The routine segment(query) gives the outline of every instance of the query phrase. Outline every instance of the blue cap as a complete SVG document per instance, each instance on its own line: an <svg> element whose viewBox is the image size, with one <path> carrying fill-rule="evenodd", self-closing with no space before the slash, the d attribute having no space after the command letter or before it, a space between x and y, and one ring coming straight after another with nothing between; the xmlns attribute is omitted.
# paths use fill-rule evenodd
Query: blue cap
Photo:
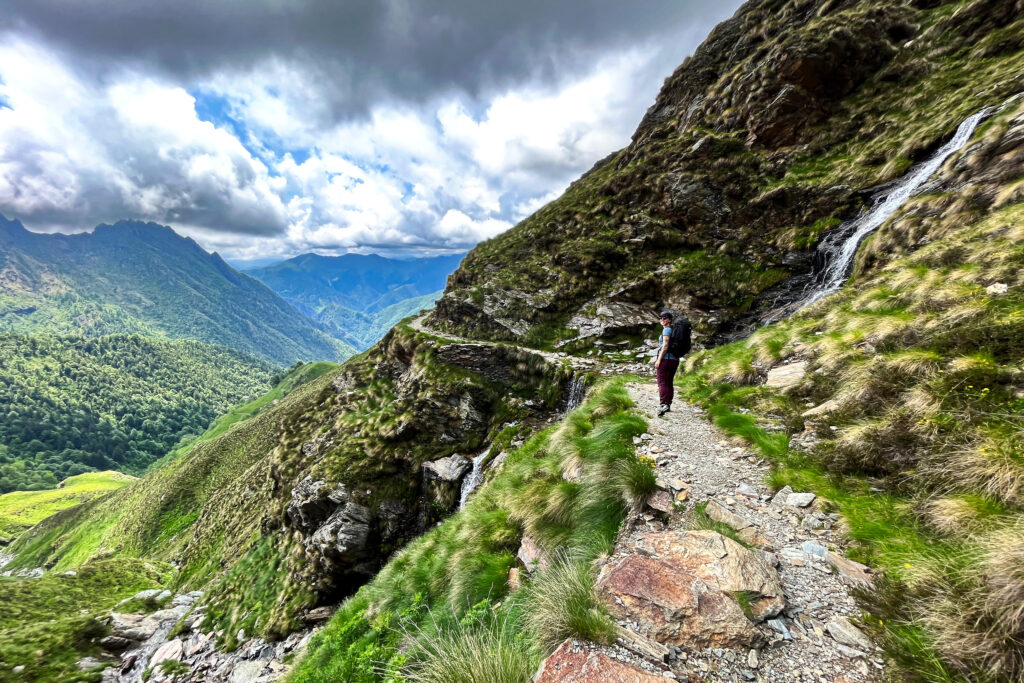
<svg viewBox="0 0 1024 683"><path fill-rule="evenodd" d="M674 318L673 314L669 311L666 310L661 312L659 317L662 318L670 318L670 319Z"/></svg>

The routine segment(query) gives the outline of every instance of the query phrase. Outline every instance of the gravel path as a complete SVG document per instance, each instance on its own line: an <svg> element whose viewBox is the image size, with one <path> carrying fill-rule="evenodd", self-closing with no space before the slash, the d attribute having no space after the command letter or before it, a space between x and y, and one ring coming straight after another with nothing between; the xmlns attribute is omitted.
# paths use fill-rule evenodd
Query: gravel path
<svg viewBox="0 0 1024 683"><path fill-rule="evenodd" d="M672 491L685 490L687 499L666 516L649 509L631 517L619 538L614 557L631 554L637 534L687 528L687 514L698 504L711 502L735 517L730 519L734 528L750 525L746 533L756 538L766 560L778 568L788 606L779 618L758 626L770 643L754 656L747 650L718 649L681 653L668 671L664 664L643 663L643 667L670 677L720 681L871 681L883 679L883 661L878 651L867 642L855 642L864 635L855 629L844 633L845 617L858 617L859 610L850 594L850 585L865 577L862 566L840 557L844 541L833 527L840 518L822 511L821 500L798 506L814 495L797 493L790 499L788 487L774 497L764 482L770 468L752 451L728 441L711 426L700 408L679 400L664 418L655 417L658 406L657 387L652 383L629 383L629 393L650 424L649 432L636 440L638 454L655 458L659 480ZM620 647L612 647L606 653L639 664L639 658Z"/></svg>

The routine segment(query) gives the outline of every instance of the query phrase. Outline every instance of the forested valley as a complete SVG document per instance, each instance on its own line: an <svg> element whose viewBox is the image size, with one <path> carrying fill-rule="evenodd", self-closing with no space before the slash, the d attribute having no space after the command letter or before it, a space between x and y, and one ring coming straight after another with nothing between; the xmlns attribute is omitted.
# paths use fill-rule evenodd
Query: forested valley
<svg viewBox="0 0 1024 683"><path fill-rule="evenodd" d="M279 368L268 362L234 350L189 340L161 341L133 335L112 335L95 338L72 336L35 336L3 334L0 343L0 491L49 489L68 476L99 470L115 470L138 475L185 437L202 433L212 420L236 403L266 392Z"/></svg>

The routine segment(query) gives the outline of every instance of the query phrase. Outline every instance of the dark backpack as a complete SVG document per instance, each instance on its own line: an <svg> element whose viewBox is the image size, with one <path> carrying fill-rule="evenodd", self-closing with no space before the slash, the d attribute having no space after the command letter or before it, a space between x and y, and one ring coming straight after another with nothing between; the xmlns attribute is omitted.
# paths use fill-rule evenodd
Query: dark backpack
<svg viewBox="0 0 1024 683"><path fill-rule="evenodd" d="M691 326L688 320L683 319L673 323L671 327L672 332L669 341L668 352L680 358L691 350Z"/></svg>

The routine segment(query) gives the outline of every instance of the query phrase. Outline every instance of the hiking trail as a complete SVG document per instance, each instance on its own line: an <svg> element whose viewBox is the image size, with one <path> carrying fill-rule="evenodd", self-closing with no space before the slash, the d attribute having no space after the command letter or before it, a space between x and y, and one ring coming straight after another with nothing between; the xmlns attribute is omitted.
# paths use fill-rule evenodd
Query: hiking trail
<svg viewBox="0 0 1024 683"><path fill-rule="evenodd" d="M629 394L648 421L649 431L634 440L638 455L655 459L659 485L644 510L631 514L620 533L613 555L601 563L598 591L617 619L621 635L612 647L568 640L544 663L537 681L629 680L642 682L663 679L730 681L874 681L884 679L884 663L880 652L854 623L860 612L850 592L855 585L868 586L873 579L868 568L844 557L840 515L827 512L824 502L813 495L785 488L773 495L764 482L770 468L757 454L717 433L700 408L678 400L665 418L657 418L658 396L654 381L628 384ZM750 549L693 525L690 520L698 504L712 520L727 523ZM740 613L721 596L745 591L752 603Z"/></svg>

